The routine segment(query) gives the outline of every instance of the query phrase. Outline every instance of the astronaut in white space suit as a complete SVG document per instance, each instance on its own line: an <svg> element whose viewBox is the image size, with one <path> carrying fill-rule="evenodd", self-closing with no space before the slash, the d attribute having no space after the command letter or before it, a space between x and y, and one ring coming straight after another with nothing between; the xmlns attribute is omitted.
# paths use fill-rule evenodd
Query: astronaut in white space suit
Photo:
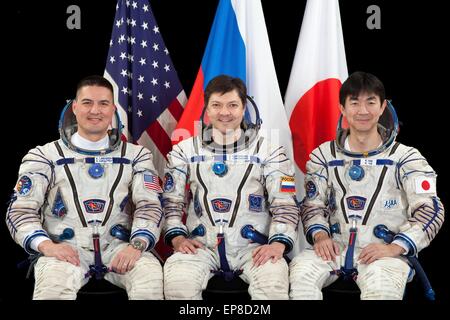
<svg viewBox="0 0 450 320"><path fill-rule="evenodd" d="M202 134L182 141L169 153L164 185L163 206L165 217L164 233L166 243L173 246L175 253L168 258L164 266L164 291L166 299L201 299L210 278L216 274L224 276L227 281L238 275L249 284L249 293L253 299L288 299L288 266L282 255L291 250L295 240L299 213L295 197L294 170L282 147L272 144L258 133L261 121L255 103L247 97L245 85L240 79L222 75L211 80L205 90L205 111L211 124L207 126L202 122ZM256 120L253 124L243 118L250 105L256 110ZM187 222L183 224L182 215L187 203ZM185 198L187 184L190 189L187 202ZM246 99L253 103L246 106Z"/></svg>
<svg viewBox="0 0 450 320"><path fill-rule="evenodd" d="M152 154L146 148L121 141L121 124L114 104L112 84L101 76L89 76L78 83L76 99L63 110L60 120L60 139L30 150L21 163L18 181L7 213L6 222L14 240L30 254L41 254L34 267L35 283L33 299L75 299L78 291L93 276L105 279L125 289L130 299L163 299L163 279L162 267L158 259L150 252L159 238L163 216L159 198L162 192L152 161Z"/></svg>
<svg viewBox="0 0 450 320"><path fill-rule="evenodd" d="M307 249L294 258L290 265L290 299L322 299L322 288L332 283L340 276L354 279L361 290L361 299L402 299L407 281L412 274L406 257L413 256L429 245L441 227L444 220L444 209L436 193L436 174L421 154L415 149L394 141L398 131L398 121L394 108L385 98L384 86L379 79L369 73L355 72L344 82L340 91L341 117L338 127L336 140L324 143L313 151L307 164L305 187L306 196L301 207L301 216L306 237L313 249ZM383 225L396 234L389 245L375 235L377 228ZM343 129L343 117L347 122L349 128Z"/></svg>

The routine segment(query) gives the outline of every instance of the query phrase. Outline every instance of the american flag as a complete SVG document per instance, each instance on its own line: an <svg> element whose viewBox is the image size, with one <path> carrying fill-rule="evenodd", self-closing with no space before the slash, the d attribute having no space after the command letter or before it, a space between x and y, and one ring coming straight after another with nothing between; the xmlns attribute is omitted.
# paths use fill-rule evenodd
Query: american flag
<svg viewBox="0 0 450 320"><path fill-rule="evenodd" d="M116 7L116 11L105 71L105 77L113 83L115 100L124 129L122 138L130 142L145 146L152 151L154 165L161 178L166 162L166 157L172 146L170 137L183 111L187 99L171 60L150 7L148 0L119 0Z"/></svg>
<svg viewBox="0 0 450 320"><path fill-rule="evenodd" d="M162 190L159 183L159 178L156 176L149 174L145 174L143 175L144 179L144 187L148 189L154 190L162 193Z"/></svg>

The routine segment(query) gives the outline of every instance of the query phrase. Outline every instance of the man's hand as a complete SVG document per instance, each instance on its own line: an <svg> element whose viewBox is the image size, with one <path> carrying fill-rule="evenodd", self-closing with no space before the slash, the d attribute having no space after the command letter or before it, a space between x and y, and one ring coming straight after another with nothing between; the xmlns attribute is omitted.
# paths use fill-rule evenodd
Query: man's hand
<svg viewBox="0 0 450 320"><path fill-rule="evenodd" d="M366 246L361 252L359 256L359 262L363 264L369 264L381 258L386 257L397 257L404 253L405 249L398 245L392 244L373 243Z"/></svg>
<svg viewBox="0 0 450 320"><path fill-rule="evenodd" d="M140 250L133 248L130 244L117 253L114 257L111 263L111 269L115 272L120 274L124 274L129 271L132 270L137 260L141 257L142 253Z"/></svg>
<svg viewBox="0 0 450 320"><path fill-rule="evenodd" d="M75 248L68 244L64 243L55 243L50 240L45 240L39 244L38 249L44 256L49 257L54 257L58 260L68 262L76 266L80 266L80 262L78 252Z"/></svg>
<svg viewBox="0 0 450 320"><path fill-rule="evenodd" d="M331 261L331 260L335 261L335 257L340 254L339 246L329 237L327 233L323 231L318 231L314 236L314 244L313 248L317 256L321 257L325 261Z"/></svg>
<svg viewBox="0 0 450 320"><path fill-rule="evenodd" d="M261 245L254 250L252 254L254 266L257 267L266 263L270 259L272 259L272 263L276 262L282 257L285 250L285 245L282 243L274 241L272 244Z"/></svg>
<svg viewBox="0 0 450 320"><path fill-rule="evenodd" d="M196 240L190 239L187 238L182 235L178 236L177 236L172 239L172 245L174 249L175 252L179 252L189 254L196 254L197 252L197 248L204 248L203 244Z"/></svg>

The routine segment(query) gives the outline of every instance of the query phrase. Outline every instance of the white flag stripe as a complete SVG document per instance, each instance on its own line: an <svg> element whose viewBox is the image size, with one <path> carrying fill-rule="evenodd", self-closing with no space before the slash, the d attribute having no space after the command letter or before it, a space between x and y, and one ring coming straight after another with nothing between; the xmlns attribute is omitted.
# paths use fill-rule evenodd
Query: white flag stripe
<svg viewBox="0 0 450 320"><path fill-rule="evenodd" d="M112 84L114 92L114 103L116 106L119 116L121 122L123 127L122 130L122 134L126 137L128 141L131 139L131 135L128 130L128 117L126 112L120 104L118 99L119 95L119 89L116 82L113 79L105 69L104 76L111 84Z"/></svg>
<svg viewBox="0 0 450 320"><path fill-rule="evenodd" d="M235 12L240 33L245 43L246 53L246 74L247 78L246 83L249 94L253 96L259 110L261 119L263 120L261 134L266 136L269 135L273 143L282 145L285 149L288 157L292 160L293 159L291 134L277 78L262 8L261 0L248 0L244 1L234 0L232 4Z"/></svg>
<svg viewBox="0 0 450 320"><path fill-rule="evenodd" d="M187 103L188 99L185 92L184 91L183 89L178 95L177 98L178 102L184 107Z"/></svg>
<svg viewBox="0 0 450 320"><path fill-rule="evenodd" d="M307 2L295 56L286 93L285 102L286 109L289 119L294 108L301 97L318 82L326 79L333 78L340 79L342 83L348 76L339 7L338 0L315 0Z"/></svg>
<svg viewBox="0 0 450 320"><path fill-rule="evenodd" d="M168 136L169 137L170 137L177 124L177 120L175 119L171 113L168 108L157 118L157 120Z"/></svg>

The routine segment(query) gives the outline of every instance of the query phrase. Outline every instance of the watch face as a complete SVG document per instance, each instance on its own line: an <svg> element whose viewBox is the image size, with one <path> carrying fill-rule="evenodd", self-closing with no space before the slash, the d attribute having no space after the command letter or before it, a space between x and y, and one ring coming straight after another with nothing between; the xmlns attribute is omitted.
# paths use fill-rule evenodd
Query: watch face
<svg viewBox="0 0 450 320"><path fill-rule="evenodd" d="M142 241L138 240L134 240L132 243L133 248L137 249L141 251L143 251L144 247L144 243Z"/></svg>

